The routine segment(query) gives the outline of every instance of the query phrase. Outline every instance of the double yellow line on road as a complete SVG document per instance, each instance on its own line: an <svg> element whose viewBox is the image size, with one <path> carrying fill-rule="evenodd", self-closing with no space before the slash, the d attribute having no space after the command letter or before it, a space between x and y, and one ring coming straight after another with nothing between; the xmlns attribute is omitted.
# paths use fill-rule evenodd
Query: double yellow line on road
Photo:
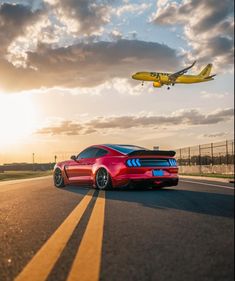
<svg viewBox="0 0 235 281"><path fill-rule="evenodd" d="M45 281L50 273L65 247L74 230L79 222L93 197L95 191L91 190L84 197L74 210L70 214L54 233L47 241L30 261L22 271L15 279L15 281ZM86 229L79 247L71 269L67 279L67 281L97 281L99 280L102 246L104 220L105 204L105 191L100 191L97 198Z"/></svg>

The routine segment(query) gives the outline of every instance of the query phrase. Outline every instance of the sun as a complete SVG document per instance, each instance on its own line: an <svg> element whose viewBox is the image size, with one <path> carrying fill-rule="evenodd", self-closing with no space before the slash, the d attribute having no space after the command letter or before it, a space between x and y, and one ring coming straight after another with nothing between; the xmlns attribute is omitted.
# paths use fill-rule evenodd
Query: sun
<svg viewBox="0 0 235 281"><path fill-rule="evenodd" d="M28 138L32 133L35 129L37 118L37 107L33 103L29 95L25 94L26 95L20 94L0 94L0 148L9 147L10 145L15 144Z"/></svg>

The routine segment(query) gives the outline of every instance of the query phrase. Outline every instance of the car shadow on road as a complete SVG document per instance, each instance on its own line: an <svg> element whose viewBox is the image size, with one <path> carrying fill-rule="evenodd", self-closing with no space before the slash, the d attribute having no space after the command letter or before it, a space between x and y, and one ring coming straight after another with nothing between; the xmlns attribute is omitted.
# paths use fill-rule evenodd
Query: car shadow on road
<svg viewBox="0 0 235 281"><path fill-rule="evenodd" d="M147 207L153 208L166 209L172 209L185 211L204 214L215 216L220 216L224 217L233 218L234 216L234 195L225 194L213 193L197 191L174 189L170 188L158 190L129 190L121 192L119 191L114 191L106 192L106 200L114 200L138 203Z"/></svg>
<svg viewBox="0 0 235 281"><path fill-rule="evenodd" d="M106 192L106 200L108 201L112 200L116 201L120 201L140 204L143 206L156 209L172 209L203 214L230 218L234 218L234 195L197 191L185 190L169 188L164 189L137 189L129 190L131 189L108 190ZM64 187L63 190L66 191L80 194L84 196L91 187L85 186L77 186L72 185Z"/></svg>
<svg viewBox="0 0 235 281"><path fill-rule="evenodd" d="M89 186L82 186L70 185L66 185L65 187L60 190L67 191L69 191L70 192L79 194L84 195L92 188Z"/></svg>

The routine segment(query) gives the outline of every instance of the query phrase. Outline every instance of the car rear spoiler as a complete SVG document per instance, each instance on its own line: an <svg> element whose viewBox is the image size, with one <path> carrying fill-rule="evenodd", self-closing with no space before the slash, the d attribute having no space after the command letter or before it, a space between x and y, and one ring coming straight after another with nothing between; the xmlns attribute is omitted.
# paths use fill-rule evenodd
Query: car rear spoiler
<svg viewBox="0 0 235 281"><path fill-rule="evenodd" d="M133 151L126 155L131 156L165 156L174 157L176 153L175 151L171 151L157 150L136 150L138 151Z"/></svg>

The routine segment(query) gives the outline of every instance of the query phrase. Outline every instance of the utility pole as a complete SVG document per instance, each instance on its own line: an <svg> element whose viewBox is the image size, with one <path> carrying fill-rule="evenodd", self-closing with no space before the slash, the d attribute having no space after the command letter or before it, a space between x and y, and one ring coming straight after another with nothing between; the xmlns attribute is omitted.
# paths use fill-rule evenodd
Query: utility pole
<svg viewBox="0 0 235 281"><path fill-rule="evenodd" d="M229 158L228 145L228 140L226 140L226 163L228 166L229 162Z"/></svg>
<svg viewBox="0 0 235 281"><path fill-rule="evenodd" d="M199 169L200 175L202 173L202 169L201 164L202 166L201 159L201 145L199 145Z"/></svg>
<svg viewBox="0 0 235 281"><path fill-rule="evenodd" d="M214 164L214 156L213 147L213 143L211 143L211 161L212 167Z"/></svg>
<svg viewBox="0 0 235 281"><path fill-rule="evenodd" d="M180 147L180 158L179 165L182 166L181 160L182 158L182 151Z"/></svg>
<svg viewBox="0 0 235 281"><path fill-rule="evenodd" d="M57 155L55 155L54 157L54 161L56 164L57 160Z"/></svg>
<svg viewBox="0 0 235 281"><path fill-rule="evenodd" d="M189 161L188 165L191 166L191 150L189 146L188 151L188 163Z"/></svg>
<svg viewBox="0 0 235 281"><path fill-rule="evenodd" d="M32 153L32 170L35 171L36 170L35 167L35 153Z"/></svg>

